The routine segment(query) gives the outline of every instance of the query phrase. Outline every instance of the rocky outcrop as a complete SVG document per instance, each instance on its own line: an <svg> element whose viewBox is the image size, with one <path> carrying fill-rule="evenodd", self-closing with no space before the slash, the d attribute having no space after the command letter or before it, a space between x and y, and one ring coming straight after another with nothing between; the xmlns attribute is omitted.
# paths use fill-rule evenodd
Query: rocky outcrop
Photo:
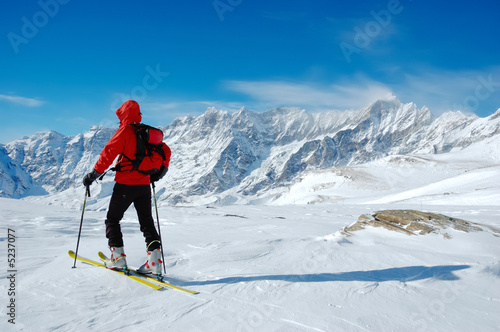
<svg viewBox="0 0 500 332"><path fill-rule="evenodd" d="M490 231L495 236L500 237L500 230L489 226L483 225L444 215L430 212L424 212L416 210L382 210L369 215L365 214L361 215L356 222L349 226L342 229L341 233L346 236L352 236L355 231L362 230L369 226L376 227L381 227L388 230L410 235L426 235L432 233L440 234L445 238L452 238L448 230L451 229L464 232L476 232L486 230Z"/></svg>

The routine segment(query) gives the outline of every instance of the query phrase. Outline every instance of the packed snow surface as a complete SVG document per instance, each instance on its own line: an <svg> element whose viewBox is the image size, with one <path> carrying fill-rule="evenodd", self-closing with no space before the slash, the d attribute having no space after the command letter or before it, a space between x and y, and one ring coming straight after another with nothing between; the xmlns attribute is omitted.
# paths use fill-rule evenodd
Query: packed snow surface
<svg viewBox="0 0 500 332"><path fill-rule="evenodd" d="M0 202L2 219L0 264L3 268L0 289L2 296L0 330L6 331L213 331L497 331L500 327L500 240L488 231L470 233L448 230L451 240L438 235L411 236L371 227L346 238L337 231L357 220L358 215L385 208L416 208L409 204L334 204L267 206L183 207L161 206L159 210L168 278L174 284L198 291L199 295L190 295L171 289L157 291L107 270L77 262L76 269L66 251L75 249L82 210L3 198ZM96 260L98 251L107 249L104 228L105 211L85 211L79 255ZM423 209L500 228L500 210L498 206L476 205L424 205ZM137 267L145 260L145 245L132 207L122 221L128 264ZM8 243L15 244L15 294L8 295L12 286L7 258ZM9 303L15 299L15 325L9 322ZM8 234L15 234L15 242L8 240Z"/></svg>

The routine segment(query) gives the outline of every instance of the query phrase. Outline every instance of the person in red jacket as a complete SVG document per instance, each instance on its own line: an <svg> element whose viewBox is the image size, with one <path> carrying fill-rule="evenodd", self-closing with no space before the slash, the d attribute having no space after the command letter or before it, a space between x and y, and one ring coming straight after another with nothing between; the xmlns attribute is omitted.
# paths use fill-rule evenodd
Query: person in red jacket
<svg viewBox="0 0 500 332"><path fill-rule="evenodd" d="M120 225L120 221L128 208L133 203L136 210L142 232L146 241L147 259L146 263L138 270L143 273L161 274L161 247L160 238L155 228L151 210L151 193L150 184L160 179L167 173L171 154L171 149L163 142L162 147L166 157L162 164L159 172L152 175L147 175L135 170L116 172L115 179L115 184L111 198L105 222L106 228L106 235L111 252L111 257L105 263L106 267L113 269L119 269L127 267L123 238ZM142 119L139 105L136 101L128 100L116 112L121 124L118 129L103 149L98 160L95 165L93 170L84 177L83 184L88 187L109 167L118 156L117 165L123 158L134 159L137 151L137 140L133 123L140 123Z"/></svg>

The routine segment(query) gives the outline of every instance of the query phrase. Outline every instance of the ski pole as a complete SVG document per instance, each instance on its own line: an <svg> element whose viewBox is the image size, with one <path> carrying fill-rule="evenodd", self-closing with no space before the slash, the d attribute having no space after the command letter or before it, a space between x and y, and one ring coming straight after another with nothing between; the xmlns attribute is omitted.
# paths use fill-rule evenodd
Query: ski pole
<svg viewBox="0 0 500 332"><path fill-rule="evenodd" d="M158 228L158 234L160 238L160 244L162 256L163 266L164 270L164 274L166 274L166 270L165 263L163 248L163 243L162 239L161 234L159 219L157 204L156 196L155 191L155 186L154 182L152 182L153 194L155 207L156 213L157 222Z"/></svg>
<svg viewBox="0 0 500 332"><path fill-rule="evenodd" d="M75 252L75 256L74 265L72 268L76 268L76 261L77 261L79 245L81 234L83 222L84 213L86 204L87 196L90 197L90 186L86 186L85 196L83 205L82 209L81 220L79 228L79 231L77 243Z"/></svg>

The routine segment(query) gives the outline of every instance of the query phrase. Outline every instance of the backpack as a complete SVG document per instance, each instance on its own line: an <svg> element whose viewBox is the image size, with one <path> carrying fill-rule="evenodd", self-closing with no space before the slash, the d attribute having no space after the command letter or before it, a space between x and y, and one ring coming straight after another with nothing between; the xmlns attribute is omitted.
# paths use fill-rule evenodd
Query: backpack
<svg viewBox="0 0 500 332"><path fill-rule="evenodd" d="M135 159L132 159L123 154L118 164L114 168L115 171L120 172L136 170L143 174L150 175L159 172L162 164L166 159L166 158L163 148L163 133L160 129L140 123L129 124L135 127L134 128L137 140L137 151L135 155Z"/></svg>

